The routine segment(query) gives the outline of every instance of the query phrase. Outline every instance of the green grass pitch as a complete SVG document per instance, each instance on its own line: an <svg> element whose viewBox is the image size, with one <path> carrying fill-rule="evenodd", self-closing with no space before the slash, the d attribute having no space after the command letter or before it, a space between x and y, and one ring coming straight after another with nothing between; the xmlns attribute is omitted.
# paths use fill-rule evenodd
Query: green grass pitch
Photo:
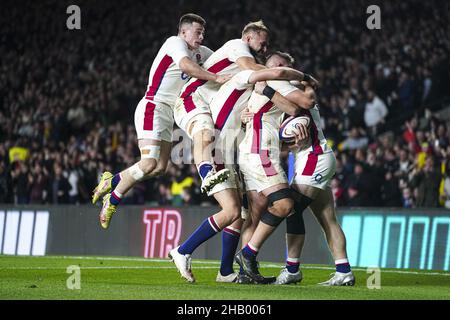
<svg viewBox="0 0 450 320"><path fill-rule="evenodd" d="M332 266L314 265L302 265L304 279L300 284L288 286L223 284L216 283L215 279L219 265L219 261L201 260L193 259L193 271L197 281L193 284L187 283L181 278L173 264L169 260L119 257L69 257L56 256L34 257L0 256L0 299L150 299L179 300L253 300L348 299L450 299L450 272L435 271L381 269L381 289L367 289L367 280L371 275L363 268L352 268L357 280L355 287L320 287L317 283L328 279L333 270ZM72 265L80 266L80 289L71 290L67 288L67 280L72 274L67 273L67 268ZM265 275L277 275L284 265L272 263L261 263L261 273Z"/></svg>

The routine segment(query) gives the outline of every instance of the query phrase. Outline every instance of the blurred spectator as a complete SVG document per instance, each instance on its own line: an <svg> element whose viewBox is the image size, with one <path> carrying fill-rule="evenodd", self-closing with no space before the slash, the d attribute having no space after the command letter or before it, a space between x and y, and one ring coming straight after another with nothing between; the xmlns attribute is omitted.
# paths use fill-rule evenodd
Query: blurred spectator
<svg viewBox="0 0 450 320"><path fill-rule="evenodd" d="M383 206L392 207L398 207L402 205L401 199L402 195L401 196L400 190L398 186L399 183L397 178L393 174L391 171L387 171L385 177L384 181L381 187L381 197Z"/></svg>
<svg viewBox="0 0 450 320"><path fill-rule="evenodd" d="M407 208L414 208L415 206L412 193L410 188L407 187L403 189L402 196L402 207Z"/></svg>
<svg viewBox="0 0 450 320"><path fill-rule="evenodd" d="M445 175L443 183L443 191L441 195L441 199L444 204L444 208L450 209L450 161L450 153L448 153L449 155L446 159L445 162Z"/></svg>
<svg viewBox="0 0 450 320"><path fill-rule="evenodd" d="M367 146L369 141L368 137L365 136L365 133L363 129L355 127L353 127L350 132L348 138L344 140L340 147L341 150L352 150L366 147Z"/></svg>
<svg viewBox="0 0 450 320"><path fill-rule="evenodd" d="M348 192L348 201L347 205L351 206L355 205L353 203L357 202L359 206L371 206L370 198L372 186L372 180L370 175L366 173L364 167L362 163L356 163L354 167L354 171L352 175L349 176L347 188Z"/></svg>
<svg viewBox="0 0 450 320"><path fill-rule="evenodd" d="M417 207L439 207L439 187L441 180L441 174L440 170L435 167L434 158L429 156L426 160L425 166L421 169L415 168L412 173L411 187L417 188L418 196L416 202Z"/></svg>
<svg viewBox="0 0 450 320"><path fill-rule="evenodd" d="M331 182L331 187L333 194L336 208L337 207L344 206L345 204L345 196L344 189L342 188L340 180L333 178Z"/></svg>
<svg viewBox="0 0 450 320"><path fill-rule="evenodd" d="M167 206L171 204L171 200L172 196L171 195L170 190L167 185L163 184L159 184L158 187L158 195L157 197L158 201L158 205L163 206Z"/></svg>
<svg viewBox="0 0 450 320"><path fill-rule="evenodd" d="M71 187L66 177L64 177L62 169L59 164L54 164L54 176L50 184L51 188L52 202L54 204L69 204L69 192Z"/></svg>
<svg viewBox="0 0 450 320"><path fill-rule="evenodd" d="M47 174L45 169L43 170L40 165L36 164L29 178L29 183L31 187L30 196L30 203L35 204L42 204L46 202L48 192L47 188L48 182Z"/></svg>
<svg viewBox="0 0 450 320"><path fill-rule="evenodd" d="M354 207L361 207L365 205L363 198L362 198L360 190L356 183L351 183L348 187L348 199L346 203L347 206Z"/></svg>
<svg viewBox="0 0 450 320"><path fill-rule="evenodd" d="M29 204L29 187L28 174L29 176L28 167L24 163L18 162L15 168L12 172L12 180L14 193L16 197L15 202L17 204Z"/></svg>
<svg viewBox="0 0 450 320"><path fill-rule="evenodd" d="M370 134L374 138L379 130L380 125L384 124L386 115L388 114L388 110L385 103L377 96L375 94L372 90L369 90L367 94L367 102L365 106L364 118L365 124L368 129Z"/></svg>
<svg viewBox="0 0 450 320"><path fill-rule="evenodd" d="M9 186L10 184L9 173L5 168L5 164L0 162L0 203L9 203L10 201L10 190Z"/></svg>

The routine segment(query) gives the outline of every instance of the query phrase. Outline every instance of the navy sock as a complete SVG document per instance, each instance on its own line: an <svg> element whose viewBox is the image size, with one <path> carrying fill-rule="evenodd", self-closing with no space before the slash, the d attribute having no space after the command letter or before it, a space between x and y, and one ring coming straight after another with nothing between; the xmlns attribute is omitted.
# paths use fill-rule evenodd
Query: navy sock
<svg viewBox="0 0 450 320"><path fill-rule="evenodd" d="M348 273L352 270L351 269L350 265L347 259L340 259L342 260L338 260L335 262L336 266L336 272L344 273Z"/></svg>
<svg viewBox="0 0 450 320"><path fill-rule="evenodd" d="M198 170L200 175L202 179L204 179L208 173L212 170L213 170L213 167L211 163L207 162L203 162L199 165Z"/></svg>
<svg viewBox="0 0 450 320"><path fill-rule="evenodd" d="M116 185L117 186L121 179L120 174L121 173L118 173L114 175L112 179L111 186L112 184L112 189L115 189Z"/></svg>
<svg viewBox="0 0 450 320"><path fill-rule="evenodd" d="M222 276L226 276L234 272L233 267L234 257L238 243L239 245L240 234L239 232L229 228L225 228L222 233L222 256L221 263L220 272Z"/></svg>
<svg viewBox="0 0 450 320"><path fill-rule="evenodd" d="M286 269L291 273L297 273L299 271L300 263L298 260L299 259L290 259L288 258L286 262Z"/></svg>
<svg viewBox="0 0 450 320"><path fill-rule="evenodd" d="M119 193L115 191L114 191L111 193L110 202L113 205L118 205L121 201L122 195Z"/></svg>
<svg viewBox="0 0 450 320"><path fill-rule="evenodd" d="M181 254L191 254L196 248L216 234L220 231L212 216L203 221L203 222L191 235L179 248L178 251Z"/></svg>
<svg viewBox="0 0 450 320"><path fill-rule="evenodd" d="M244 256L248 258L256 258L256 257L258 253L257 249L253 248L250 247L248 243L242 250Z"/></svg>

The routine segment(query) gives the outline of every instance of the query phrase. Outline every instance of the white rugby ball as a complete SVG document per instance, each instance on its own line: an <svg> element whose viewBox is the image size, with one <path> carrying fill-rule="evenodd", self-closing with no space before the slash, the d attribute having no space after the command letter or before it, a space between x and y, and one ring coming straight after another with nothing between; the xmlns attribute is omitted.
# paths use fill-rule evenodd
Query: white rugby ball
<svg viewBox="0 0 450 320"><path fill-rule="evenodd" d="M290 117L283 121L283 122L280 127L279 134L280 141L281 140L287 142L293 142L295 139L295 132L298 132L299 128L299 124L303 124L307 127L309 128L310 124L310 118L306 116L297 116L299 117L290 116Z"/></svg>

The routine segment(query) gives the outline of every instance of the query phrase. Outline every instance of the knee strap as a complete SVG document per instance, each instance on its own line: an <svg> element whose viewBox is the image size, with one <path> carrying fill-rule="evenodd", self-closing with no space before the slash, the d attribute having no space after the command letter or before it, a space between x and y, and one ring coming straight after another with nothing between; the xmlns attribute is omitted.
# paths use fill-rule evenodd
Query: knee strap
<svg viewBox="0 0 450 320"><path fill-rule="evenodd" d="M294 214L292 214L286 218L286 233L288 234L303 235L305 234L305 228L303 216L303 212L294 212Z"/></svg>
<svg viewBox="0 0 450 320"><path fill-rule="evenodd" d="M272 193L267 197L269 201L269 207L273 206L273 203L279 200L283 199L288 198L292 199L292 190L289 188L284 188Z"/></svg>
<svg viewBox="0 0 450 320"><path fill-rule="evenodd" d="M261 216L261 217L260 221L264 223L273 227L277 227L283 220L284 219L283 217L279 217L274 215L268 211L265 211Z"/></svg>

